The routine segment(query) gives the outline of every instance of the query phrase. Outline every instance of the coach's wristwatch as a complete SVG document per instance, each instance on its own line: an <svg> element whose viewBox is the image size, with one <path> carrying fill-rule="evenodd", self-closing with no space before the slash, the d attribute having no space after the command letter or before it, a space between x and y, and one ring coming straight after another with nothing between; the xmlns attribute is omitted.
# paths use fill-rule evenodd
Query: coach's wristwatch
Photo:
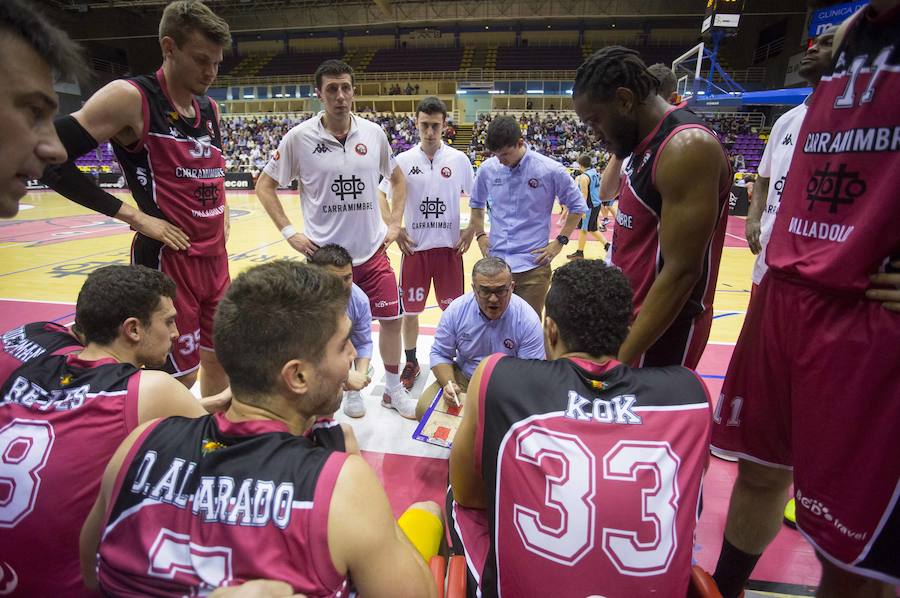
<svg viewBox="0 0 900 598"><path fill-rule="evenodd" d="M569 238L566 236L561 234L556 237L556 241L561 245L564 246L569 243Z"/></svg>

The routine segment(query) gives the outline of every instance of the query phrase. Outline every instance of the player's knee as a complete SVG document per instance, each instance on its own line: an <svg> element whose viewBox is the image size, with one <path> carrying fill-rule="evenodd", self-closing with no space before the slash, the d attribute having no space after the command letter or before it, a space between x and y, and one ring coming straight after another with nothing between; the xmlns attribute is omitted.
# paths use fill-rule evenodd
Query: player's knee
<svg viewBox="0 0 900 598"><path fill-rule="evenodd" d="M748 489L759 492L781 492L786 491L792 482L793 476L791 471L767 466L740 459L738 469L738 478L736 483Z"/></svg>

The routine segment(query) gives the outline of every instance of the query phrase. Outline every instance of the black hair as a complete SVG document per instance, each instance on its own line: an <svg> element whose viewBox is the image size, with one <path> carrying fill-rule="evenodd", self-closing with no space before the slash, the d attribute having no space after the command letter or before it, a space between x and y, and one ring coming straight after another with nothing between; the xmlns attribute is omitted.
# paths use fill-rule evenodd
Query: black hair
<svg viewBox="0 0 900 598"><path fill-rule="evenodd" d="M630 89L635 95L638 103L657 91L660 82L647 68L637 51L620 46L608 46L595 52L578 68L573 88L573 98L585 94L592 100L607 101L612 98L617 88L622 87Z"/></svg>
<svg viewBox="0 0 900 598"><path fill-rule="evenodd" d="M120 327L125 320L135 317L144 325L149 325L152 314L158 307L161 297L175 298L176 285L170 277L160 271L137 265L112 265L100 268L89 274L77 298L75 319L77 332L84 336L85 342L106 345L114 341L118 336Z"/></svg>
<svg viewBox="0 0 900 598"><path fill-rule="evenodd" d="M632 311L632 290L629 281L620 270L599 260L576 260L555 270L546 299L546 315L555 321L559 329L561 339L569 351L586 353L593 356L615 356L627 335Z"/></svg>
<svg viewBox="0 0 900 598"><path fill-rule="evenodd" d="M657 93L662 98L667 100L676 91L677 85L677 81L674 73L670 67L662 63L657 63L648 67L648 71L658 80Z"/></svg>
<svg viewBox="0 0 900 598"><path fill-rule="evenodd" d="M340 316L346 312L349 294L338 277L320 268L290 260L280 259L253 267L243 272L233 281L217 309L214 326L214 338L216 354L235 392L241 394L243 401L252 403L253 397L268 394L276 386L279 374L285 363L293 359L302 359L318 364L324 356L326 346L337 330Z"/></svg>
<svg viewBox="0 0 900 598"><path fill-rule="evenodd" d="M66 33L52 24L41 14L23 0L3 0L0 4L0 35L7 32L22 38L56 73L58 79L74 78L80 82L87 82L88 71L80 46L71 40Z"/></svg>
<svg viewBox="0 0 900 598"><path fill-rule="evenodd" d="M316 250L309 258L309 263L317 266L321 266L325 267L330 266L341 268L352 264L352 258L348 251L342 246L335 244L326 244Z"/></svg>
<svg viewBox="0 0 900 598"><path fill-rule="evenodd" d="M486 147L490 152L495 152L507 147L514 146L522 136L521 130L519 124L515 118L511 116L499 116L492 119L488 127L486 138Z"/></svg>
<svg viewBox="0 0 900 598"><path fill-rule="evenodd" d="M354 70L350 65L340 60L334 59L329 59L320 64L315 73L315 80L316 88L321 90L323 76L329 76L336 77L345 74L349 74L351 79L351 86L354 82Z"/></svg>
<svg viewBox="0 0 900 598"><path fill-rule="evenodd" d="M416 116L420 113L431 115L438 113L442 114L444 120L446 120L448 113L445 103L435 96L427 96L420 101L416 108Z"/></svg>

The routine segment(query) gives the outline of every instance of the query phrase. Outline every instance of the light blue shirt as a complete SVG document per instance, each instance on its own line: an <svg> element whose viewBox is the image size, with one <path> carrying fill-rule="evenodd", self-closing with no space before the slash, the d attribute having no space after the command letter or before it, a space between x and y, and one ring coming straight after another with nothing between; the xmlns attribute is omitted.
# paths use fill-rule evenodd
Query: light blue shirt
<svg viewBox="0 0 900 598"><path fill-rule="evenodd" d="M504 259L514 273L524 272L539 267L530 251L545 247L549 240L553 205L555 198L572 213L585 214L587 210L586 202L575 182L560 163L531 150L527 149L521 161L513 169L502 165L495 156L487 160L479 167L470 201L470 208L483 209L490 203L491 225L489 236L490 246L489 254Z"/></svg>
<svg viewBox="0 0 900 598"><path fill-rule="evenodd" d="M474 292L469 292L453 301L443 313L436 331L430 355L430 365L445 364L456 364L469 379L480 362L492 353L500 353L525 359L544 359L545 351L540 320L533 308L517 295L512 295L510 303L501 317L496 320L490 320L480 311Z"/></svg>
<svg viewBox="0 0 900 598"><path fill-rule="evenodd" d="M353 282L347 310L347 314L351 322L351 342L357 353L357 358L372 358L373 344L371 335L372 317L369 299L363 290Z"/></svg>

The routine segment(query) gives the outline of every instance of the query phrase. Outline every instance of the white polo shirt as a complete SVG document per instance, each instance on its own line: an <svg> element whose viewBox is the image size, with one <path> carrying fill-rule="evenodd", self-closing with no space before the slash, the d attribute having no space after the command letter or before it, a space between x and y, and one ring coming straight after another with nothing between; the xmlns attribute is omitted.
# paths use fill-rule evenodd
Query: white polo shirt
<svg viewBox="0 0 900 598"><path fill-rule="evenodd" d="M382 218L376 192L380 175L389 178L396 165L386 134L380 126L351 114L351 128L343 145L324 128L322 121L323 111L317 115L295 126L282 139L275 154L262 171L283 186L289 186L293 179L298 179L305 234L319 246L330 243L341 245L351 254L354 266L364 263L380 248L388 229Z"/></svg>
<svg viewBox="0 0 900 598"><path fill-rule="evenodd" d="M397 155L396 160L406 180L407 192L404 219L407 232L415 244L414 251L422 251L435 248L455 247L460 235L460 193L471 194L474 178L474 170L467 156L462 152L442 143L431 161L419 145ZM390 179L384 178L379 187L388 197L392 197Z"/></svg>
<svg viewBox="0 0 900 598"><path fill-rule="evenodd" d="M807 110L806 101L782 115L774 124L758 168L758 175L770 179L765 209L761 217L760 243L762 250L756 257L752 274L752 279L755 284L759 284L768 268L766 264L766 248L772 232L785 183L799 135L800 129Z"/></svg>

